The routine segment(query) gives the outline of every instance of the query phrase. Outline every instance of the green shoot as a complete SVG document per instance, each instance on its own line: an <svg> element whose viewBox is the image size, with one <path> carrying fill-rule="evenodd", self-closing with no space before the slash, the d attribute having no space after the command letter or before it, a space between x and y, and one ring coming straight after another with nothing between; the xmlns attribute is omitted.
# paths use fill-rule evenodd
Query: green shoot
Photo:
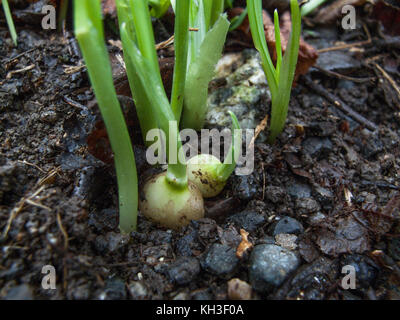
<svg viewBox="0 0 400 320"><path fill-rule="evenodd" d="M247 6L239 16L235 16L231 21L231 24L229 28L229 31L232 31L238 28L243 22L247 15Z"/></svg>
<svg viewBox="0 0 400 320"><path fill-rule="evenodd" d="M225 8L231 8L229 9L233 8L233 4L234 0L225 0L225 5L224 3Z"/></svg>
<svg viewBox="0 0 400 320"><path fill-rule="evenodd" d="M149 0L149 4L151 7L150 13L153 17L157 18L161 18L167 11L170 5L171 5L170 0Z"/></svg>
<svg viewBox="0 0 400 320"><path fill-rule="evenodd" d="M2 3L3 8L7 23L14 45L17 46L17 34L14 23L13 21L11 12L9 7L8 0L3 0Z"/></svg>
<svg viewBox="0 0 400 320"><path fill-rule="evenodd" d="M104 41L104 34L101 15L101 8L99 0L75 0L74 7L75 34L80 46L88 71L89 75L107 131L111 146L114 153L116 172L118 184L119 198L119 210L120 220L119 225L121 232L127 233L136 230L138 200L137 177L134 155L126 124L121 110L113 84L112 73L107 50Z"/></svg>
<svg viewBox="0 0 400 320"><path fill-rule="evenodd" d="M188 172L189 178L198 188L201 192L204 198L208 198L216 196L221 192L230 176L235 170L238 157L240 156L242 140L240 126L236 116L230 111L229 111L232 121L232 141L223 164L216 156L208 154L202 154L195 156L188 161Z"/></svg>
<svg viewBox="0 0 400 320"><path fill-rule="evenodd" d="M224 0L204 0L205 22L207 23L205 24L206 30L209 30L215 23L218 19L221 13L223 12L224 8Z"/></svg>
<svg viewBox="0 0 400 320"><path fill-rule="evenodd" d="M309 14L322 4L328 0L310 0L304 4L301 8L300 10L301 12L301 16L303 17Z"/></svg>
<svg viewBox="0 0 400 320"><path fill-rule="evenodd" d="M168 164L167 172L154 177L147 181L143 187L143 198L140 204L140 210L145 216L166 227L175 228L188 224L190 220L204 217L204 205L202 195L195 185L187 180L186 161L181 162L184 155L180 154L183 150L181 145L176 118L172 106L176 110L181 108L186 76L186 63L188 47L189 4L187 0L177 0L175 4L175 64L171 104L168 100L161 78L159 67L154 61L156 54L152 29L147 6L140 1L132 0L121 0L118 11L120 22L120 31L128 73L132 74L131 79L132 83L131 88L134 97L141 96L143 100L134 100L138 112L145 112L150 113L158 126L151 128L139 118L142 125L152 129L158 128L165 133ZM129 8L129 14L121 12ZM147 100L148 105L139 105Z"/></svg>
<svg viewBox="0 0 400 320"><path fill-rule="evenodd" d="M285 54L282 58L282 53L279 24L279 18L277 12L274 13L274 19L277 59L276 67L275 67L270 56L265 38L262 16L262 9L261 0L247 0L248 14L251 31L255 48L259 51L263 68L270 88L272 104L269 143L273 143L278 135L282 132L286 120L291 90L298 58L299 45L301 29L301 19L299 7L297 0L291 0L290 4L291 6L292 30L286 50Z"/></svg>
<svg viewBox="0 0 400 320"><path fill-rule="evenodd" d="M199 29L198 31L189 33L189 50L188 54L186 84L184 96L184 108L181 123L183 128L192 128L197 130L202 129L207 109L208 84L211 80L214 74L214 68L221 55L228 30L230 24L223 12L223 1L217 0L201 0L197 1L191 1L190 8L190 27ZM176 118L180 118L179 110L175 110Z"/></svg>
<svg viewBox="0 0 400 320"><path fill-rule="evenodd" d="M202 128L207 111L208 85L214 74L214 70L222 51L225 38L229 27L229 23L225 16L220 16L212 29L208 31L207 35L202 42L195 58L190 65L186 79L186 84L184 100L184 109L181 121L184 128L191 128L198 130Z"/></svg>
<svg viewBox="0 0 400 320"><path fill-rule="evenodd" d="M148 130L156 128L161 128L167 137L167 146L175 146L175 148L167 147L167 158L175 157L180 153L181 145L177 129L170 132L170 122L176 120L171 106L172 105L178 108L181 103L186 74L186 65L180 61L176 61L173 84L172 101L170 106L163 86L155 48L154 37L148 7L141 1L125 0L118 3L119 9L120 29L128 75L131 74L131 88L134 98L139 96L143 99L135 101L142 130L146 128L144 139ZM176 28L184 28L176 32L175 47L177 54L176 59L183 59L184 63L187 55L189 7L188 2L179 0L176 5ZM178 188L183 188L187 187L186 165L178 161L169 162L167 179L170 183ZM143 113L149 115L151 122L147 122L140 118ZM132 39L132 35L129 31L133 29L137 43ZM131 12L129 14L122 12L127 9ZM170 149L174 149L172 154L168 153ZM128 20L131 13L132 21Z"/></svg>
<svg viewBox="0 0 400 320"><path fill-rule="evenodd" d="M190 5L190 1L185 1L185 2L176 7L176 15L174 35L175 39L174 43L175 53L175 60L171 98L171 107L174 113L176 121L179 123L180 117L182 111L186 76L188 56L189 26L189 15L183 13L189 13ZM181 12L178 10L184 10Z"/></svg>
<svg viewBox="0 0 400 320"><path fill-rule="evenodd" d="M241 132L239 122L237 118L233 112L229 111L232 121L232 140L231 145L223 164L219 167L218 171L218 175L222 181L227 181L230 176L236 168L236 162L239 156L239 150L241 150Z"/></svg>

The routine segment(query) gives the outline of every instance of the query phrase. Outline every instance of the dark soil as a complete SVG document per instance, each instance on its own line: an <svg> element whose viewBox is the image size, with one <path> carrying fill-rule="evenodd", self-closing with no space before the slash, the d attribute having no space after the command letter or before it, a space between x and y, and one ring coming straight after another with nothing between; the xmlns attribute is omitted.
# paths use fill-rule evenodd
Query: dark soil
<svg viewBox="0 0 400 320"><path fill-rule="evenodd" d="M79 67L80 58L76 43L71 34L62 35L27 27L19 29L19 46L13 48L4 24L0 30L0 224L1 237L0 270L0 298L55 299L228 299L228 281L235 277L253 285L252 299L399 299L400 254L399 250L400 166L400 105L396 91L375 64L381 65L399 86L399 48L388 47L374 27L369 28L373 38L382 45L365 45L354 51L339 51L358 63L330 71L365 80L356 82L314 69L298 81L292 95L286 129L273 146L256 141L254 174L247 176L232 176L223 193L218 198L207 201L207 218L192 223L180 231L166 230L154 225L139 214L137 232L124 236L118 231L117 191L114 170L97 106L84 68ZM257 262L249 250L240 260L234 255L241 239L240 228L249 231L249 240L259 251L269 244L277 243L296 255L298 262L281 283L265 288L259 285L256 274L250 275ZM143 177L148 169L131 99L121 97L132 132L139 175ZM375 131L343 111L311 87L315 83L377 126ZM353 290L344 290L341 284L344 265L354 265L357 271L357 287ZM42 289L42 267L53 264L57 275L56 290ZM361 27L345 34L335 34L336 26L330 26L326 32L343 41L365 40ZM310 40L317 48L331 46L322 30L319 37ZM276 237L280 234L291 234L295 237ZM118 50L110 46L111 56ZM160 40L167 38L159 33Z"/></svg>

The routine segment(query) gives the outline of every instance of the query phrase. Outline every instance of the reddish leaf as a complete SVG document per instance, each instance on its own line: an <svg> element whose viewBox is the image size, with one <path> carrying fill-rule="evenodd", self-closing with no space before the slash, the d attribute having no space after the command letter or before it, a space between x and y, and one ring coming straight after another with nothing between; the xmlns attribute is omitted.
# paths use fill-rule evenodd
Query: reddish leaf
<svg viewBox="0 0 400 320"><path fill-rule="evenodd" d="M377 20L381 21L385 28L387 32L391 35L400 35L400 7L398 3L396 6L395 1L386 1L380 0L376 5L373 12L374 16Z"/></svg>

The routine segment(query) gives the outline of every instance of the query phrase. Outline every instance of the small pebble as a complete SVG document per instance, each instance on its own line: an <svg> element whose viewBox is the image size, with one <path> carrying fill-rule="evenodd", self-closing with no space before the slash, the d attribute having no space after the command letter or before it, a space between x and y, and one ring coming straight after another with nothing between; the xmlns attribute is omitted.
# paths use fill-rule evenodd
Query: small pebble
<svg viewBox="0 0 400 320"><path fill-rule="evenodd" d="M297 247L296 241L297 241L297 235L289 234L282 233L275 236L276 243L282 247L292 251L296 249Z"/></svg>
<svg viewBox="0 0 400 320"><path fill-rule="evenodd" d="M255 231L258 227L265 223L265 218L263 215L253 211L242 211L242 212L235 214L231 216L226 220L229 222L233 222L237 228L244 229L247 231L251 232Z"/></svg>
<svg viewBox="0 0 400 320"><path fill-rule="evenodd" d="M289 217L285 217L278 221L274 228L273 235L275 236L281 233L290 234L299 234L303 232L304 231L304 227L303 226L300 222L293 218Z"/></svg>
<svg viewBox="0 0 400 320"><path fill-rule="evenodd" d="M16 286L10 289L7 294L4 298L6 300L34 300L32 288L27 284L21 284L23 285Z"/></svg>
<svg viewBox="0 0 400 320"><path fill-rule="evenodd" d="M148 294L147 288L145 286L141 281L133 281L129 283L128 288L130 294L132 298L136 300L140 299L144 299Z"/></svg>
<svg viewBox="0 0 400 320"><path fill-rule="evenodd" d="M288 194L294 198L308 198L311 196L311 192L312 192L311 188L309 185L297 182L295 182L288 185L287 190Z"/></svg>
<svg viewBox="0 0 400 320"><path fill-rule="evenodd" d="M184 285L189 283L194 280L200 271L200 265L197 259L192 257L180 257L173 263L169 267L168 265L167 274L170 280L180 285Z"/></svg>
<svg viewBox="0 0 400 320"><path fill-rule="evenodd" d="M252 295L252 289L250 285L248 283L237 278L234 278L228 281L228 298L232 300L250 300Z"/></svg>
<svg viewBox="0 0 400 320"><path fill-rule="evenodd" d="M202 268L209 272L219 276L227 276L232 273L235 269L239 261L236 255L236 250L226 245L214 243L205 255L205 256L201 263Z"/></svg>
<svg viewBox="0 0 400 320"><path fill-rule="evenodd" d="M282 284L284 280L288 277L290 273L298 268L300 261L296 254L286 249L276 245L263 244L255 246L250 258L249 277L252 287L257 291L267 293Z"/></svg>
<svg viewBox="0 0 400 320"><path fill-rule="evenodd" d="M311 198L304 198L302 199L297 199L295 203L298 214L309 214L317 211L320 210L320 206L318 202L315 200Z"/></svg>
<svg viewBox="0 0 400 320"><path fill-rule="evenodd" d="M320 159L325 157L332 151L333 147L332 143L329 138L311 137L306 139L303 142L303 149L306 154L309 154L312 158L316 158Z"/></svg>

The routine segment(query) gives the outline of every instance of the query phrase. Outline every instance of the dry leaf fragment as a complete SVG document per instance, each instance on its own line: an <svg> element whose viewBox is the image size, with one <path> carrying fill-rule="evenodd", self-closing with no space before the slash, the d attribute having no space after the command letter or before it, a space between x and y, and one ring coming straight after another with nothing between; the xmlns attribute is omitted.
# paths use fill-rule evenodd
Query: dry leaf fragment
<svg viewBox="0 0 400 320"><path fill-rule="evenodd" d="M240 234L242 238L242 240L238 247L236 252L236 256L240 259L242 258L244 254L248 249L252 248L253 244L252 243L248 241L248 235L250 234L243 229L240 229Z"/></svg>
<svg viewBox="0 0 400 320"><path fill-rule="evenodd" d="M335 1L329 5L321 9L313 20L317 23L320 24L324 24L322 25L333 23L335 22L343 16L342 11L343 6L348 5L354 6L358 6L362 5L367 1L365 0L339 0Z"/></svg>
<svg viewBox="0 0 400 320"><path fill-rule="evenodd" d="M375 5L373 14L376 19L382 22L388 34L393 35L400 35L400 4L395 1L381 0Z"/></svg>

